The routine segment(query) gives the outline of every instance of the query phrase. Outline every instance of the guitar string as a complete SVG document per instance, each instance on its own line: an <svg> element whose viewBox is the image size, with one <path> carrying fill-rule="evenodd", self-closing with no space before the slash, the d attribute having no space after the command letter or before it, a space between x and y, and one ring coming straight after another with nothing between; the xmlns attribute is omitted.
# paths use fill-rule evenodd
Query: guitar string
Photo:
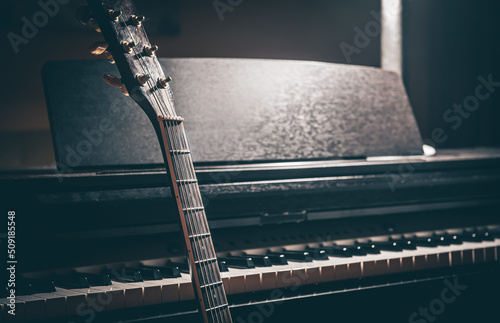
<svg viewBox="0 0 500 323"><path fill-rule="evenodd" d="M133 47L133 51L136 55L140 64L143 68L142 72L146 72L150 75L154 75L148 70L147 66L145 67L146 71L144 71L144 67L143 62L139 59L143 57L142 53L137 53L136 49L138 45L135 40L126 23L122 16L120 16L121 19L124 25L132 40L136 45ZM155 90L152 94L152 95L155 99L158 105L158 106L164 113L170 110L172 111L171 116L175 116L175 110L172 109L174 108L169 109L170 103L170 101L167 107L166 105L165 107L161 104L163 100L160 100L155 94ZM208 300L215 304L214 300L212 297L212 293L210 293L210 298L208 294L207 296L207 300ZM172 140L172 134L170 130L172 128L168 127L167 126L167 130L169 134L169 136ZM204 262L199 262L200 266L200 271L207 276L207 274L203 272L202 267L202 263ZM194 237L193 241L194 240L199 242L200 239L197 239L197 237ZM196 270L196 264L193 264L194 269ZM188 215L190 215L189 208L187 211ZM152 81L151 77L147 82ZM213 311L210 311L213 318ZM185 198L184 199L188 201L190 200L186 198ZM197 250L197 254L199 254L199 250ZM215 308L215 306L211 306L209 307ZM181 165L185 167L187 165ZM210 287L212 285L209 285L209 289ZM171 152L167 152L165 153L169 153ZM182 166L181 169L182 171ZM197 249L199 248L194 248ZM200 288L201 290L201 285Z"/></svg>
<svg viewBox="0 0 500 323"><path fill-rule="evenodd" d="M196 185L191 185L185 190L189 190L188 196L193 197L193 202L198 205L191 205L194 207L203 206L203 202L200 194L199 187ZM211 242L211 235L201 238L203 243L202 247L204 253L209 255L211 259L216 257L215 251ZM209 232L208 224L202 219L204 218L198 219L198 215L205 212L204 208L203 210L193 212L198 225L197 228L198 232L210 233ZM184 172L183 176L192 179L196 178L192 164L191 155L188 154L183 155L188 159L186 163L188 166L183 170ZM217 262L211 261L207 266L211 270L209 271L211 282L221 282L220 275L217 275L217 268L212 267L217 266ZM222 287L220 284L216 287L214 286L215 291L214 296L218 301L217 306L225 305L227 303L221 292ZM187 138L181 134L185 133L182 130L184 125L180 124L178 126L177 139L183 147L188 147ZM222 315L227 316L227 312Z"/></svg>
<svg viewBox="0 0 500 323"><path fill-rule="evenodd" d="M216 288L217 295L219 302L219 306L227 304L226 296L223 290L223 285L218 285L218 288ZM187 161L187 166L188 174L190 178L196 178L195 171L192 165L193 165L191 153L186 155ZM199 205L203 205L203 201L199 187L195 185L192 189L190 196L193 196ZM206 210L202 210L205 216L202 216L200 220L200 224L207 233L210 232L208 224L206 220ZM218 268L216 270L212 270L211 274L213 281L222 282ZM215 250L213 247L213 243L208 243L205 247L207 252L211 255L216 258ZM179 140L180 139L187 148L188 144L186 136L180 136ZM211 235L204 239L211 241ZM218 263L212 263L211 266L218 266ZM227 316L227 312L224 312L225 316ZM179 134L183 134L182 130ZM183 125L180 126L183 127Z"/></svg>
<svg viewBox="0 0 500 323"><path fill-rule="evenodd" d="M184 175L186 178L196 179L192 162L191 154L177 156L185 166L182 170L188 170L188 176ZM199 226L198 231L202 226L208 234L210 232L206 218L205 210L200 211L194 211L190 214L193 215L193 219ZM188 185L186 189L188 196L193 197L198 202L201 207L203 203L198 185L194 185L195 187ZM206 265L207 269L209 269L209 273L213 282L218 282L222 283L222 281L218 267L214 268L210 268L209 266L218 266L217 263L212 262L211 265ZM204 247L203 253L208 253L214 256L213 258L217 258L213 246L211 235L210 236L202 238L204 243ZM227 301L223 285L219 285L218 287L214 287L218 295L219 305L227 304ZM181 123L177 126L179 129L177 136L176 141L181 142L183 141L184 148L190 148L184 132L179 128L183 128L183 123ZM227 319L229 321L231 321L228 311L224 311L221 308L220 310ZM160 70L161 70L158 60L153 60ZM184 161L181 156L187 156L188 160ZM200 220L199 213L203 213ZM169 100L167 104L171 104ZM206 240L209 240L207 245ZM217 297L214 293L214 297L217 298Z"/></svg>
<svg viewBox="0 0 500 323"><path fill-rule="evenodd" d="M203 227L208 234L210 232L206 218L206 210L201 211L194 211L189 214L193 216L193 221L199 224L199 226ZM191 154L187 154L178 156L184 166L181 170L187 169L189 173L187 177L194 179L196 178L194 171ZM189 187L182 187L187 190L186 194L191 197L195 198L201 207L203 204L198 184L194 188L190 185L186 185ZM204 246L203 253L211 253L214 257L212 258L217 258L213 245L211 235L210 236L202 238ZM222 283L222 281L218 267L214 268L210 268L208 264L206 266L213 282L218 282ZM219 304L227 304L227 299L222 284L215 288L218 295ZM180 142L184 140L184 145L186 149L190 147L189 146L185 132L179 130L176 140ZM158 71L162 71L162 68L157 59L153 59L153 60L157 67ZM164 102L169 106L172 104L168 98ZM223 314L231 321L227 310ZM181 156L187 156L188 160L187 162L183 160ZM204 212L200 219L198 216L199 212ZM183 129L183 125L182 123L176 126ZM211 266L218 266L217 263L211 263ZM207 247L205 241L209 239ZM175 111L173 106L171 110ZM218 297L214 294L216 298Z"/></svg>
<svg viewBox="0 0 500 323"><path fill-rule="evenodd" d="M155 92L153 92L153 96L157 102L158 105L160 109L164 111L164 107L161 104L161 102L166 102L162 100L160 100L156 97ZM167 127L168 133L169 131L169 136L170 138L174 138L170 129L174 129L171 127ZM136 53L136 56L140 58L144 56L140 53L137 53L135 49L134 48L134 53ZM135 42L134 38L130 32L130 31L127 26L127 32L128 30L130 36L134 42ZM188 216L192 215L195 212L189 212L189 209L187 212ZM201 262L200 265L200 269L203 270L203 266ZM202 239L197 239L196 237L194 238L195 242L200 240ZM152 75L152 74L148 69L146 66L146 70L147 69L149 74ZM125 21L121 18L124 24L126 25ZM188 197L183 199L189 201ZM180 141L176 138L175 138L174 142L175 144L175 140ZM197 250L197 254L201 251ZM155 60L154 60L157 64L159 63ZM175 111L173 108L170 110ZM142 63L140 60L140 64L142 65ZM187 166L185 165L181 165L185 167ZM168 102L170 106L170 102L168 101ZM181 166L181 170L183 169ZM193 221L195 220L193 217ZM207 268L208 270L208 266L206 266ZM204 274L202 271L202 275ZM214 303L216 302L211 301ZM182 185L181 188L183 188ZM211 299L211 294L210 297Z"/></svg>
<svg viewBox="0 0 500 323"><path fill-rule="evenodd" d="M205 210L203 208L202 210L193 212L194 217L197 225L196 230L200 233L209 233L208 224L207 226L206 221L200 220L198 215L204 214ZM199 189L197 185L189 185L187 189L189 191L188 196L193 197L193 202L191 205L194 207L203 206L202 200L198 199L199 193ZM210 235L207 236L201 238L202 243L203 253L207 254L211 258L217 259L210 240ZM185 173L184 176L192 179L196 178L192 164L189 162L191 154L184 154L182 158L188 158L187 164L188 166L184 169ZM210 269L209 274L212 282L220 282L212 267L217 265L217 263L211 260L206 266ZM182 130L183 126L181 123L178 127L178 140L181 144L181 146L187 147L188 144ZM220 285L217 287L214 286L215 291L214 296L218 301L216 306L221 306L223 300L220 293Z"/></svg>
<svg viewBox="0 0 500 323"><path fill-rule="evenodd" d="M205 210L199 211L195 210L189 213L193 218L196 229L200 232L204 229L206 233L210 233L208 225L206 222L206 215ZM188 175L182 174L186 178L195 179L196 177L192 163L191 154L177 156L177 158L184 167L181 168L182 171L187 170ZM217 258L210 235L207 237L200 237L200 241L203 243L201 252L208 258L206 255L209 254L210 258ZM187 185L181 187L186 190L186 195L192 197L201 207L203 204L198 186ZM205 266L211 281L222 283L218 269L218 267L214 269L212 266L218 266L217 263L210 262L210 264L206 263ZM218 300L218 305L227 304L226 296L222 288L224 287L219 285L218 287L213 287L217 293L212 295ZM185 132L181 131L182 123L176 126L179 131L176 134L175 140L184 145L185 149L190 148L185 135ZM157 66L158 70L162 70L161 66L157 60L153 60ZM188 161L183 160L183 156L188 156ZM172 103L167 99L166 104L170 105ZM227 317L227 310L223 315ZM196 207L192 203L190 207ZM201 219L198 215L202 213ZM220 309L221 313L224 310Z"/></svg>
<svg viewBox="0 0 500 323"><path fill-rule="evenodd" d="M167 121L169 128L176 134L172 134L173 141L173 145L172 149L177 150L183 150L188 147L183 147L181 142L178 138L177 130L180 124L174 124L174 121ZM188 198L189 194L188 190L183 184L179 188L184 200L184 205L187 209L196 207L191 203L191 199ZM191 227L192 235L196 238L197 233L201 232L195 222L195 218L192 216L194 212L189 212L188 220ZM189 177L185 174L183 166L175 171L178 178L183 178L187 179ZM205 284L209 283L208 279L208 275L203 275L203 272L202 275ZM205 262L199 262L198 264L201 269ZM203 251L197 249L196 254L203 253ZM215 305L215 300L213 300L213 304ZM204 258L208 259L205 254ZM212 317L215 313L211 313ZM197 270L196 267L195 265L195 270ZM201 258L198 256L199 260ZM201 241L201 239L198 240Z"/></svg>
<svg viewBox="0 0 500 323"><path fill-rule="evenodd" d="M209 275L211 279L218 276L213 273L213 268L208 267L211 266L206 262L199 262L198 265L200 268L201 276L205 281L209 281ZM186 208L194 207L190 202L189 196L193 196L193 193L191 189L189 185L184 185L180 182L177 186L182 191L183 195L183 199L185 202ZM212 298L216 297L216 295L213 291L215 288L220 296L220 289L216 289L216 287L212 285L208 285L208 288L204 288L208 291L204 294L207 296L207 301L213 304L206 304L217 311L216 301ZM193 239L196 244L191 248L195 250L198 257L207 259L206 252L207 251L203 249L203 245L201 245L202 250L199 250L200 242L203 242L203 238L194 236ZM179 125L174 125L175 122L172 121L169 127L166 128L169 134L169 138L173 141L173 144L177 143L181 144L181 140L175 135L175 131ZM197 213L195 209L189 210L189 208L186 212L192 228L196 229L199 219L195 216ZM170 106L170 100L165 101L160 99L154 94L158 92L152 92L155 99L157 103L159 108L165 113L165 107L161 104L168 102L168 106ZM179 170L183 171L190 168L185 163L185 161L181 160L180 166ZM142 53L138 53L134 48L134 52L139 59L143 57ZM168 111L169 110L174 111L170 114L175 116L175 110L171 107L166 107ZM133 41L135 42L134 38L131 34L127 26L127 29ZM146 66L145 67L150 76L152 74ZM196 271L197 276L200 276L200 272ZM158 64L157 60L152 60L157 64ZM213 316L213 309L210 314ZM220 315L216 311L216 315L219 316ZM202 257L198 256L201 252ZM188 148L187 141L186 144L186 148ZM195 270L196 270L196 264L194 264ZM219 295L219 303L221 298ZM140 64L144 67L141 61ZM186 189L186 186L190 188ZM222 312L222 309L218 310ZM190 193L186 191L191 191ZM178 133L179 135L182 133Z"/></svg>

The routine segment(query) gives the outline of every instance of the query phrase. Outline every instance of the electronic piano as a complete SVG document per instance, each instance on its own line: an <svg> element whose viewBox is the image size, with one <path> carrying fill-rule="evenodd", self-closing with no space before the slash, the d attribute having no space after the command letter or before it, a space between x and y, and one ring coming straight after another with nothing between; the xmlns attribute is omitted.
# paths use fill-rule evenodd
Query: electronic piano
<svg viewBox="0 0 500 323"><path fill-rule="evenodd" d="M205 205L224 285L234 322L364 321L415 322L486 320L498 307L500 244L500 148L442 149L433 154L426 152L401 81L396 74L373 68L311 62L233 59L159 59L165 71L171 72L177 106L186 120L198 180ZM16 211L16 316L9 315L9 292L3 289L0 297L1 322L184 322L198 319L194 294L180 232L159 151L146 117L115 88L104 88L98 82L102 74L116 72L107 61L50 62L42 71L58 167L0 172L3 208Z"/></svg>

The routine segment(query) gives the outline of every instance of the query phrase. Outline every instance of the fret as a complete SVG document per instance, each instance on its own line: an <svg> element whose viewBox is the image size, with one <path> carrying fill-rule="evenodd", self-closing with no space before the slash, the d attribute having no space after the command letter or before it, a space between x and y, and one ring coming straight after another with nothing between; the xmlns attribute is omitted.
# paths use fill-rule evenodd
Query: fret
<svg viewBox="0 0 500 323"><path fill-rule="evenodd" d="M197 260L196 259L195 264L201 264L211 262L217 261L217 258L215 257L212 258L204 259Z"/></svg>
<svg viewBox="0 0 500 323"><path fill-rule="evenodd" d="M224 288L222 283L216 285L214 285L204 288L201 289L205 291L205 294L204 299L209 308L213 308L221 306L225 306L223 305L228 303L227 302L223 296L223 292ZM210 296L210 301L208 298L209 294Z"/></svg>
<svg viewBox="0 0 500 323"><path fill-rule="evenodd" d="M197 235L201 235L205 234L210 233L207 222L206 221L204 212L200 211L190 213L186 214L185 213L186 223L188 227L188 235L190 236Z"/></svg>
<svg viewBox="0 0 500 323"><path fill-rule="evenodd" d="M209 283L204 285L200 285L201 288L205 288L215 286L219 286L223 284L223 282L221 281L215 281L217 282Z"/></svg>
<svg viewBox="0 0 500 323"><path fill-rule="evenodd" d="M211 235L208 231L207 233L203 233L197 234L187 235L191 238L207 237L211 236Z"/></svg>
<svg viewBox="0 0 500 323"><path fill-rule="evenodd" d="M207 307L206 310L207 312L210 311L219 309L224 307L228 307L228 303L226 303L213 307Z"/></svg>
<svg viewBox="0 0 500 323"><path fill-rule="evenodd" d="M204 207L202 206L198 206L196 207L191 207L183 208L182 207L183 211L189 212L187 211L200 211L204 210Z"/></svg>
<svg viewBox="0 0 500 323"><path fill-rule="evenodd" d="M197 179L179 179L175 181L178 183L198 183Z"/></svg>
<svg viewBox="0 0 500 323"><path fill-rule="evenodd" d="M179 149L175 150L169 150L170 153L175 154L190 154L191 152L191 150L187 149Z"/></svg>
<svg viewBox="0 0 500 323"><path fill-rule="evenodd" d="M220 272L219 274L218 269L218 265L217 261L206 260L201 262L195 263L195 269L199 277L200 285L204 285L219 281L221 280Z"/></svg>
<svg viewBox="0 0 500 323"><path fill-rule="evenodd" d="M199 238L198 239L193 241L192 243L194 258L195 262L200 260L207 259L211 259L216 258L216 255L212 245L212 243L211 239L208 235L207 237Z"/></svg>
<svg viewBox="0 0 500 323"><path fill-rule="evenodd" d="M161 115L157 117L159 118L158 119L162 121L170 121L175 122L182 123L184 119L182 117L178 116L165 116Z"/></svg>

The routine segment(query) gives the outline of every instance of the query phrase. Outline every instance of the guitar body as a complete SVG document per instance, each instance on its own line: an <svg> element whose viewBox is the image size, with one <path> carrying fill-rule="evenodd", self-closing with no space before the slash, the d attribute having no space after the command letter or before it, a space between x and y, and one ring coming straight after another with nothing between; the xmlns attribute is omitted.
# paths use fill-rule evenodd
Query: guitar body
<svg viewBox="0 0 500 323"><path fill-rule="evenodd" d="M121 74L121 79L111 75L105 75L104 80L107 84L121 88L124 94L131 96L147 115L151 121L158 137L169 178L169 182L176 204L187 253L194 288L204 322L232 322L230 313L204 208L193 165L191 154L183 124L183 118L177 115L174 105L173 95L169 84L170 78L165 76L155 54L157 47L150 44L142 25L144 17L138 15L131 0L88 0L89 8L80 9L78 14L80 21L90 25L103 34L106 42L98 42L91 46L90 51L95 54L103 54L116 64Z"/></svg>

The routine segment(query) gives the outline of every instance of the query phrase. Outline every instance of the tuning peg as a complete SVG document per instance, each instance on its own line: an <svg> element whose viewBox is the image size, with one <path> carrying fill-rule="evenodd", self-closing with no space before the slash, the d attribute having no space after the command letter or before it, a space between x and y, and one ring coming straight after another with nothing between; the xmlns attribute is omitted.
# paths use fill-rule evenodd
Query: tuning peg
<svg viewBox="0 0 500 323"><path fill-rule="evenodd" d="M111 64L115 64L115 62L114 58L110 52L109 51L105 51L104 54Z"/></svg>
<svg viewBox="0 0 500 323"><path fill-rule="evenodd" d="M121 15L122 14L121 11L117 10L108 10L108 14L111 20L114 21L118 21L118 19Z"/></svg>
<svg viewBox="0 0 500 323"><path fill-rule="evenodd" d="M149 46L145 46L144 48L144 52L149 56L153 56L158 49L158 46L156 45L154 45L150 47Z"/></svg>
<svg viewBox="0 0 500 323"><path fill-rule="evenodd" d="M134 26L140 27L145 19L145 17L143 16L132 15L130 18L130 20L131 24L136 25Z"/></svg>
<svg viewBox="0 0 500 323"><path fill-rule="evenodd" d="M101 33L101 30L99 24L95 21L96 20L92 18L91 20L90 18L89 24L96 32Z"/></svg>
<svg viewBox="0 0 500 323"><path fill-rule="evenodd" d="M83 6L78 8L77 7L76 16L77 20L84 25L87 25L91 19L92 18L92 14L91 9L87 6Z"/></svg>
<svg viewBox="0 0 500 323"><path fill-rule="evenodd" d="M104 82L109 85L111 86L120 88L125 95L128 96L129 96L129 94L127 90L125 85L122 83L121 79L113 75L109 74L105 74L103 77Z"/></svg>
<svg viewBox="0 0 500 323"><path fill-rule="evenodd" d="M136 45L134 42L130 42L130 43L125 41L121 43L122 46L125 51L125 52L130 53L132 50Z"/></svg>
<svg viewBox="0 0 500 323"><path fill-rule="evenodd" d="M145 84L150 80L150 76L146 74L138 74L136 77L137 82L141 85L141 86Z"/></svg>
<svg viewBox="0 0 500 323"><path fill-rule="evenodd" d="M108 43L104 41L96 41L98 42L94 42L89 48L89 52L94 55L100 55L104 53L108 47Z"/></svg>
<svg viewBox="0 0 500 323"><path fill-rule="evenodd" d="M170 76L165 77L167 78L159 78L158 81L158 86L162 88L166 88L168 83L173 80L172 79Z"/></svg>
<svg viewBox="0 0 500 323"><path fill-rule="evenodd" d="M83 25L90 26L96 31L100 33L101 31L99 26L96 21L92 18L92 14L91 10L88 6L78 7L76 14L76 17Z"/></svg>
<svg viewBox="0 0 500 323"><path fill-rule="evenodd" d="M104 82L111 86L116 87L121 87L123 84L121 80L121 79L116 76L109 74L104 74L103 78Z"/></svg>
<svg viewBox="0 0 500 323"><path fill-rule="evenodd" d="M125 85L122 85L121 88L122 91L125 96L129 96L128 90L126 89Z"/></svg>

